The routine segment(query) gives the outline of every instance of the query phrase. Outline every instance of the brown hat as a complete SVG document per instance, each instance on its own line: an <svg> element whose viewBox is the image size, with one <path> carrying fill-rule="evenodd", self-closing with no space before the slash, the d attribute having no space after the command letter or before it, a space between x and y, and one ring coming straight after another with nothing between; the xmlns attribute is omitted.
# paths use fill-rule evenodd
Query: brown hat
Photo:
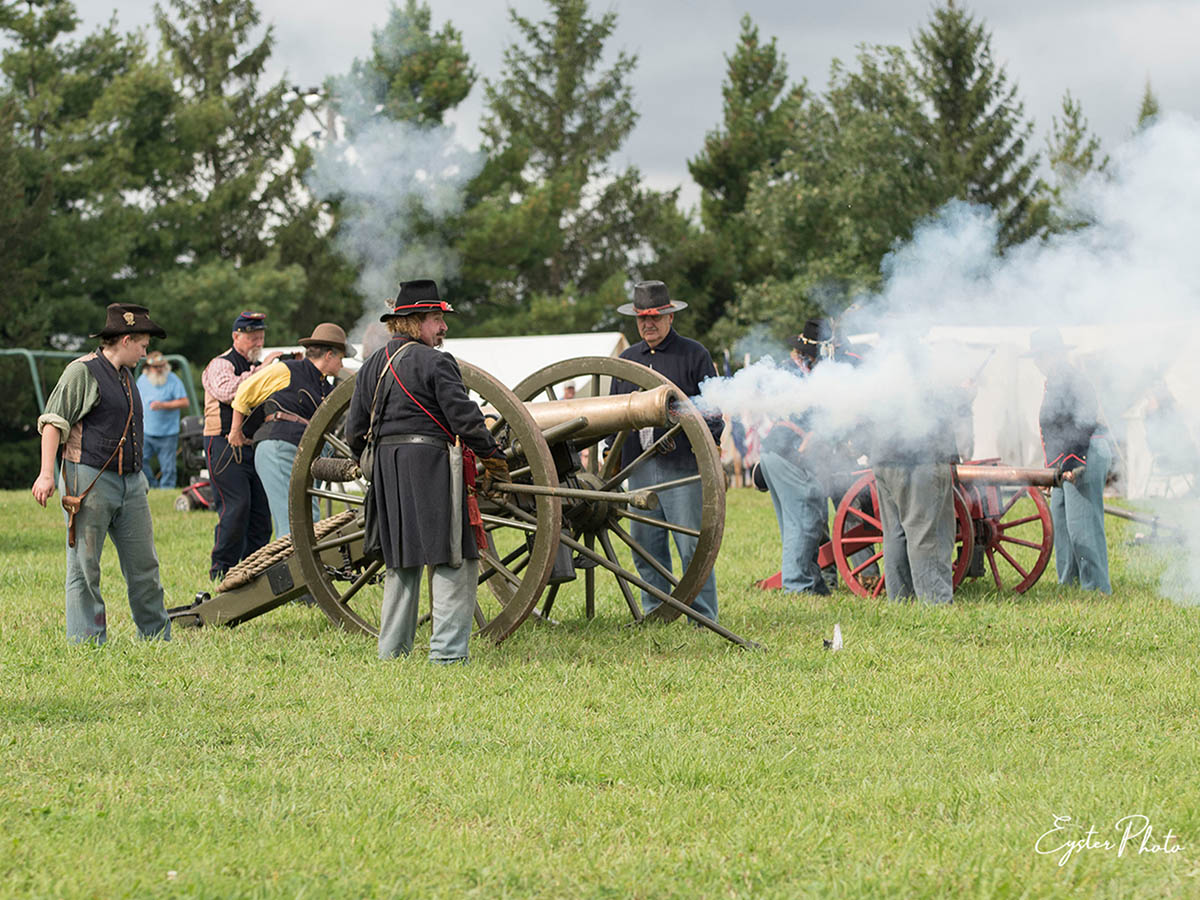
<svg viewBox="0 0 1200 900"><path fill-rule="evenodd" d="M161 351L155 351L148 353L144 361L144 366L149 367L168 366L169 364L166 358Z"/></svg>
<svg viewBox="0 0 1200 900"><path fill-rule="evenodd" d="M324 322L317 325L310 337L299 339L298 344L307 347L313 345L328 345L341 351L344 358L352 358L355 354L353 346L349 344L347 337L343 329L335 323Z"/></svg>
<svg viewBox="0 0 1200 900"><path fill-rule="evenodd" d="M634 285L633 302L619 306L617 312L624 315L642 316L672 314L687 308L688 303L671 300L667 286L662 281L642 281Z"/></svg>
<svg viewBox="0 0 1200 900"><path fill-rule="evenodd" d="M106 307L107 316L105 326L97 333L89 335L94 338L105 338L137 333L145 333L158 338L166 338L166 332L149 318L149 313L146 307L132 304L114 303Z"/></svg>

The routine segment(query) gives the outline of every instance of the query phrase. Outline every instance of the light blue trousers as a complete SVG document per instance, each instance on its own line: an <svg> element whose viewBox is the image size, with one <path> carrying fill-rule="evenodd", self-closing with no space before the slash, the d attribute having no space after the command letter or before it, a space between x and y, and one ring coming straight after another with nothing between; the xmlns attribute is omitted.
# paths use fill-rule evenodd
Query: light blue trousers
<svg viewBox="0 0 1200 900"><path fill-rule="evenodd" d="M467 660L469 642L476 605L478 570L478 559L465 559L460 567L440 565L434 567L432 582L432 632L429 655L430 662L449 663ZM421 580L425 567L386 568L378 644L379 659L388 659L411 654L418 620Z"/></svg>
<svg viewBox="0 0 1200 900"><path fill-rule="evenodd" d="M827 515L828 501L820 484L811 473L778 454L763 451L760 456L760 464L770 492L780 530L782 547L781 569L783 590L827 595L829 591L817 561L817 553L824 538Z"/></svg>
<svg viewBox="0 0 1200 900"><path fill-rule="evenodd" d="M660 509L652 511L638 511L644 516L699 530L701 526L703 490L699 480L690 484L658 492ZM695 537L634 521L631 525L631 536L669 572L672 568L668 534L673 536L684 570L690 562L698 542ZM630 490L637 490L657 484L697 475L698 470L692 456L675 463L657 455L644 462L629 475L628 482ZM718 620L718 608L715 573L711 572L692 604L692 608L714 621ZM642 579L665 593L671 593L672 587L650 564L635 552L634 561L637 572ZM641 597L643 611L648 614L660 605L660 601L643 591Z"/></svg>
<svg viewBox="0 0 1200 900"><path fill-rule="evenodd" d="M875 465L873 469L878 489L883 534L884 576L889 599L900 600L916 596L920 601L933 604L951 603L953 591L953 556L955 529L953 498L953 479L949 463L915 465Z"/></svg>
<svg viewBox="0 0 1200 900"><path fill-rule="evenodd" d="M116 547L134 621L142 638L169 640L171 633L170 621L166 613L153 534L153 525L147 499L148 481L142 473L121 476L105 470L85 498L76 519L76 547L66 547L66 570L65 593L67 638L74 642L91 641L101 645L107 638L105 604L100 592L100 560L106 535ZM89 466L67 462L64 467L67 492L76 495L87 488L99 470Z"/></svg>
<svg viewBox="0 0 1200 900"><path fill-rule="evenodd" d="M265 440L255 446L254 461L255 470L267 496L276 540L290 534L289 503L290 480L298 447L290 442L279 440ZM312 500L312 514L314 523L319 520L319 501L315 496Z"/></svg>
<svg viewBox="0 0 1200 900"><path fill-rule="evenodd" d="M178 433L167 435L144 435L143 459L143 470L151 488L176 488L177 477L176 470L176 460L178 445ZM150 466L152 460L156 461L160 471L157 480L152 476Z"/></svg>
<svg viewBox="0 0 1200 900"><path fill-rule="evenodd" d="M1050 507L1054 531L1055 562L1059 584L1078 584L1085 589L1111 594L1104 523L1103 494L1107 474L1111 465L1111 448L1105 437L1093 437L1088 446L1086 470L1078 482L1065 484L1051 491Z"/></svg>

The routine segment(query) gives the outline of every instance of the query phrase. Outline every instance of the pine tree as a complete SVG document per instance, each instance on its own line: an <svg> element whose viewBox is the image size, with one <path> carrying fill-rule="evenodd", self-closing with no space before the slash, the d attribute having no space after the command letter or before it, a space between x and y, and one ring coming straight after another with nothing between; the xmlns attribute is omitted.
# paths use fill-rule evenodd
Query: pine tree
<svg viewBox="0 0 1200 900"><path fill-rule="evenodd" d="M738 43L732 55L726 57L727 73L723 87L723 126L708 132L701 153L687 163L689 172L701 189L701 217L706 229L719 230L744 208L751 176L762 167L776 162L790 143L804 92L803 85L787 90L787 68L785 59L777 49L775 37L764 45L749 15L742 17Z"/></svg>
<svg viewBox="0 0 1200 900"><path fill-rule="evenodd" d="M462 289L473 300L478 316L495 320L474 326L483 331L560 330L567 321L583 327L610 327L617 322L612 307L624 291L624 283L637 269L637 255L672 195L660 195L642 188L636 168L614 173L608 163L637 121L628 80L637 59L621 51L608 69L600 70L606 43L616 26L615 12L590 19L586 0L549 0L550 18L537 23L509 11L521 41L505 48L505 73L498 82L485 84L487 111L482 126L489 161L471 189L470 206L459 247L464 266ZM531 321L514 317L551 310Z"/></svg>
<svg viewBox="0 0 1200 900"><path fill-rule="evenodd" d="M1015 85L1010 85L1004 69L992 58L991 37L985 26L950 0L945 5L934 9L930 22L918 32L913 43L917 84L930 106L932 126L926 138L935 151L945 199L956 197L992 207L1000 218L1002 243L1012 245L1038 232L1045 222L1046 202L1036 176L1039 156L1025 151L1034 126L1024 119L1024 110Z"/></svg>
<svg viewBox="0 0 1200 900"><path fill-rule="evenodd" d="M477 76L462 45L461 33L448 23L438 32L433 32L430 6L417 0L406 0L403 9L391 2L387 21L383 27L372 31L372 51L369 58L355 60L347 77L333 82L337 103L349 122L360 121L368 115L382 114L394 121L405 121L420 125L442 124L445 114L468 96ZM365 110L347 110L346 103L365 103Z"/></svg>
<svg viewBox="0 0 1200 900"><path fill-rule="evenodd" d="M1136 126L1136 130L1141 130L1154 121L1160 112L1160 106L1157 98L1152 89L1150 80L1147 78L1139 108Z"/></svg>

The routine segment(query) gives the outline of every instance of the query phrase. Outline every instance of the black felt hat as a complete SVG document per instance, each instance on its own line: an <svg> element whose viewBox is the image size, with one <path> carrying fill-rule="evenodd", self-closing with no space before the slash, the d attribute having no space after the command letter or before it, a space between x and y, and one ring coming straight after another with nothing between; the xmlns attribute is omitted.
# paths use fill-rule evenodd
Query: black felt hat
<svg viewBox="0 0 1200 900"><path fill-rule="evenodd" d="M166 338L166 332L150 319L148 309L143 306L119 303L108 304L106 311L106 323L100 331L89 336L96 338L114 337L126 334L145 333L158 338Z"/></svg>
<svg viewBox="0 0 1200 900"><path fill-rule="evenodd" d="M642 281L634 285L633 302L619 306L617 311L621 314L635 316L664 315L680 311L687 308L687 303L670 299L668 287L661 281Z"/></svg>
<svg viewBox="0 0 1200 900"><path fill-rule="evenodd" d="M832 329L828 319L808 319L801 333L791 338L789 342L791 346L802 354L808 356L815 356L819 354L822 345L827 344L832 340Z"/></svg>
<svg viewBox="0 0 1200 900"><path fill-rule="evenodd" d="M427 279L401 282L391 311L381 315L380 321L385 322L393 318L424 312L437 311L453 313L454 309L450 304L439 297L437 282Z"/></svg>

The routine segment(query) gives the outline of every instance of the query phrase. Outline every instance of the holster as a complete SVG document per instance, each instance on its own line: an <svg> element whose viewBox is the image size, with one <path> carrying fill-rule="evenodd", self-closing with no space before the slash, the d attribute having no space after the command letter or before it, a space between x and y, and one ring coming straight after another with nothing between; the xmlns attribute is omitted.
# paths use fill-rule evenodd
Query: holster
<svg viewBox="0 0 1200 900"><path fill-rule="evenodd" d="M81 508L83 496L68 496L64 494L61 498L61 504L68 516L67 526L68 534L68 546L74 548L76 544L76 518L77 514Z"/></svg>

